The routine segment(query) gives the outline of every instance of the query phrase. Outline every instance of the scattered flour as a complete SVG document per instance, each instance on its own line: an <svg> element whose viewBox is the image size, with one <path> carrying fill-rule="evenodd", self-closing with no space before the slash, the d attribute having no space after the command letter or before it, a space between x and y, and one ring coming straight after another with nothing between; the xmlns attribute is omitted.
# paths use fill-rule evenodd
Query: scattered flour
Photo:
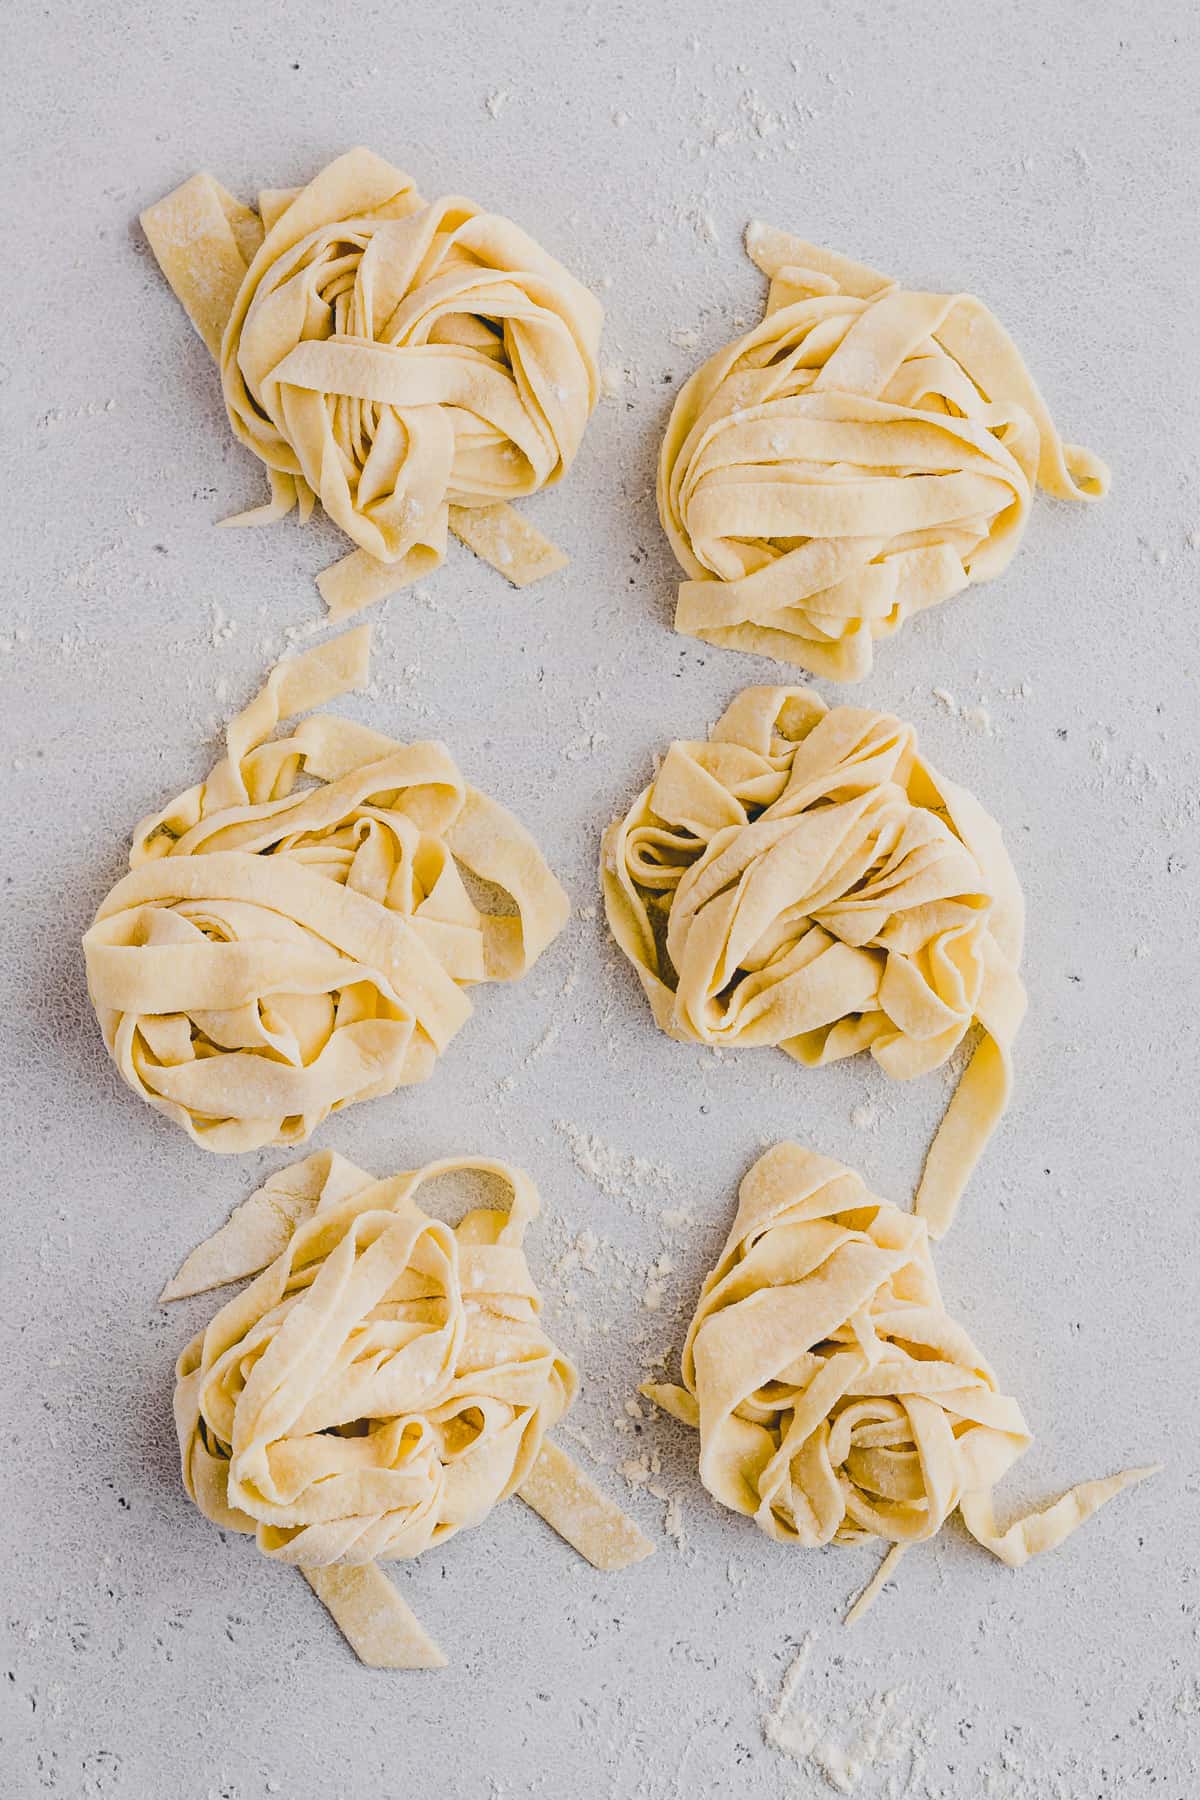
<svg viewBox="0 0 1200 1800"><path fill-rule="evenodd" d="M522 1072L553 1050L560 1036L561 1028L559 1022L552 1022L515 1070L511 1070L496 1083L497 1093L506 1093L512 1090Z"/></svg>
<svg viewBox="0 0 1200 1800"><path fill-rule="evenodd" d="M991 737L995 734L992 718L987 706L981 703L971 704L961 704L951 690L940 686L931 690L933 696L948 713L960 719L981 735ZM1028 684L1023 684L1022 694Z"/></svg>
<svg viewBox="0 0 1200 1800"><path fill-rule="evenodd" d="M881 1770L907 1768L903 1788L892 1789L899 1795L910 1790L913 1778L923 1760L921 1747L929 1732L923 1721L901 1711L902 1691L895 1689L872 1695L866 1701L853 1704L841 1718L832 1721L800 1709L796 1699L810 1662L816 1637L809 1632L786 1671L772 1708L762 1718L763 1739L781 1754L817 1773L836 1794L855 1794L865 1778Z"/></svg>
<svg viewBox="0 0 1200 1800"><path fill-rule="evenodd" d="M618 1472L634 1487L640 1488L648 1485L652 1477L661 1471L661 1461L657 1451L643 1451L637 1457L629 1458L618 1465Z"/></svg>
<svg viewBox="0 0 1200 1800"><path fill-rule="evenodd" d="M666 1279L674 1268L673 1258L663 1252L653 1263L642 1296L642 1304L647 1310L656 1311L661 1308L666 1289Z"/></svg>
<svg viewBox="0 0 1200 1800"><path fill-rule="evenodd" d="M681 1551L686 1547L687 1537L683 1519L682 1493L670 1491L659 1478L662 1468L660 1454L655 1450L649 1450L628 1458L618 1464L618 1471L632 1487L663 1503L663 1529Z"/></svg>
<svg viewBox="0 0 1200 1800"><path fill-rule="evenodd" d="M682 1549L686 1546L687 1538L683 1522L681 1494L671 1495L667 1502L663 1524L665 1532L676 1544L677 1548Z"/></svg>
<svg viewBox="0 0 1200 1800"><path fill-rule="evenodd" d="M211 625L210 640L213 647L217 647L230 640L237 632L237 623L228 617L220 603L214 602L211 607Z"/></svg>
<svg viewBox="0 0 1200 1800"><path fill-rule="evenodd" d="M592 729L580 740L564 748L562 753L564 760L571 762L581 761L593 757L609 743L609 738L605 733Z"/></svg>
<svg viewBox="0 0 1200 1800"><path fill-rule="evenodd" d="M556 1264L555 1272L561 1281L580 1269L590 1273L595 1271L599 1242L595 1233L586 1229L578 1234L573 1243Z"/></svg>
<svg viewBox="0 0 1200 1800"><path fill-rule="evenodd" d="M609 1197L622 1200L639 1210L644 1210L651 1199L668 1194L679 1179L672 1169L637 1156L624 1154L606 1144L596 1135L567 1120L555 1120L555 1129L566 1139L577 1169Z"/></svg>
<svg viewBox="0 0 1200 1800"><path fill-rule="evenodd" d="M110 398L102 402L92 401L73 407L52 407L38 418L38 427L43 430L52 430L65 423L74 422L99 417L114 412L117 407L117 400Z"/></svg>

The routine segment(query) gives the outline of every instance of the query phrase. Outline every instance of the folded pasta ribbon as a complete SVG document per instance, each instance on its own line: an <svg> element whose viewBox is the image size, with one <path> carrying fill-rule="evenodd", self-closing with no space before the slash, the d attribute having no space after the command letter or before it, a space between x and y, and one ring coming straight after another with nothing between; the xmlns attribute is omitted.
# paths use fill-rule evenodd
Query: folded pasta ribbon
<svg viewBox="0 0 1200 1800"><path fill-rule="evenodd" d="M677 1039L730 1048L774 1045L811 1067L867 1050L891 1077L910 1079L946 1063L975 1023L983 1032L929 1152L916 1205L936 1237L946 1230L972 1168L1006 1104L1010 1083L1010 1048L1026 1003L1018 972L1023 932L1023 896L997 827L974 798L921 758L912 727L887 714L851 707L828 708L814 692L799 688L751 687L734 700L704 742L672 743L654 781L604 836L602 878L609 927L637 972L659 1027Z"/></svg>
<svg viewBox="0 0 1200 1800"><path fill-rule="evenodd" d="M502 806L467 785L445 746L437 742L402 744L350 721L318 712L274 739L276 725L366 681L370 635L364 625L275 668L259 695L227 728L227 754L209 776L135 830L128 874L109 892L83 942L89 988L110 1054L130 1087L207 1149L230 1152L305 1140L330 1111L428 1078L439 1055L470 1014L469 985L522 976L567 920L569 902L528 833ZM468 891L464 871L504 895L502 911L481 912Z"/></svg>
<svg viewBox="0 0 1200 1800"><path fill-rule="evenodd" d="M755 222L747 231L747 252L771 282L765 317L757 327L709 359L680 390L662 445L658 477L659 516L687 579L679 586L676 628L709 642L790 662L828 679L853 682L870 672L876 640L890 636L911 616L1001 572L1018 546L1036 486L1063 499L1097 500L1108 490L1108 469L1088 450L1061 443L1043 399L1010 337L985 306L971 296L910 292L876 271Z"/></svg>
<svg viewBox="0 0 1200 1800"><path fill-rule="evenodd" d="M524 1236L540 1205L534 1185L522 1171L482 1157L451 1158L378 1181L334 1153L320 1152L279 1173L237 1210L215 1238L192 1253L162 1298L174 1299L251 1275L256 1278L223 1306L178 1359L174 1408L185 1490L205 1516L224 1529L253 1534L264 1556L299 1567L364 1662L385 1667L441 1667L446 1661L376 1564L412 1557L485 1520L495 1505L517 1491L598 1568L619 1570L653 1549L630 1519L602 1497L546 1436L570 1407L578 1387L576 1370L548 1338L539 1320L541 1301L524 1253ZM504 1205L473 1207L453 1229L420 1204L443 1177L493 1180L505 1189Z"/></svg>
<svg viewBox="0 0 1200 1800"><path fill-rule="evenodd" d="M591 292L514 224L458 198L424 202L408 176L362 147L339 157L302 189L263 191L257 213L241 205L207 173L195 176L142 215L142 227L167 278L219 366L233 433L267 466L271 503L230 523L267 523L298 507L305 520L317 501L359 548L320 577L318 585L334 616L345 616L424 576L442 563L449 529L519 587L561 568L566 559L508 504L556 482L569 469L598 396L596 357L603 311Z"/></svg>
<svg viewBox="0 0 1200 1800"><path fill-rule="evenodd" d="M962 1328L945 1312L923 1221L872 1195L856 1172L786 1141L762 1156L741 1183L737 1214L721 1256L704 1284L681 1356L683 1386L647 1384L640 1391L700 1433L700 1480L719 1503L753 1519L770 1538L807 1547L881 1539L895 1547L850 1616L860 1616L892 1570L902 1547L932 1538L956 1509L974 1538L1013 1568L1059 1543L1113 1496L1155 1470L1142 1467L1073 1488L1050 1508L996 1530L992 1489L1032 1442L1020 1406L998 1390L995 1376Z"/></svg>

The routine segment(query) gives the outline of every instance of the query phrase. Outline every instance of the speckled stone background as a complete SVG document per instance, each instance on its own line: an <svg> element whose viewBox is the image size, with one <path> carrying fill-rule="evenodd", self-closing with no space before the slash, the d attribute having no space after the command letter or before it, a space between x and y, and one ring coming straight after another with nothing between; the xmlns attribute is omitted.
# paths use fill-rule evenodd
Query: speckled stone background
<svg viewBox="0 0 1200 1800"><path fill-rule="evenodd" d="M1186 0L1037 4L481 5L85 4L12 11L5 39L4 601L0 613L4 882L2 1362L0 1792L128 1800L600 1797L911 1795L917 1800L1193 1800L1198 1774L1196 1315L1198 744L1197 21ZM578 907L570 927L522 987L488 992L428 1086L351 1111L319 1137L380 1172L467 1147L523 1161L540 1181L547 1215L531 1246L557 1331L586 1376L574 1449L659 1543L655 1559L617 1579L596 1576L517 1503L395 1577L452 1658L441 1675L378 1675L359 1668L301 1580L215 1532L181 1494L169 1411L173 1357L210 1302L159 1310L162 1280L283 1155L209 1158L132 1097L107 1063L86 999L78 942L140 816L208 769L223 718L320 607L312 578L341 548L328 526L221 534L214 521L261 495L261 470L229 437L212 368L145 248L137 211L201 165L241 193L300 180L358 140L409 168L426 193L462 192L511 215L604 292L608 388L570 480L528 511L573 557L566 576L519 594L457 547L438 576L379 611L374 692L347 704L397 736L444 735L469 774L533 824ZM872 1551L786 1552L706 1500L683 1429L624 1411L648 1357L671 1352L729 1218L736 1182L764 1143L793 1134L859 1166L878 1189L904 1202L948 1090L938 1075L905 1090L862 1061L809 1076L768 1051L720 1060L661 1038L595 914L596 836L670 736L699 734L745 682L779 679L775 666L672 636L673 566L653 512L653 460L673 392L694 363L758 313L763 285L739 244L757 214L928 286L977 290L1014 331L1067 434L1112 460L1115 488L1103 509L1041 503L1010 572L907 628L854 697L912 717L931 756L1002 819L1029 898L1028 989L1014 1102L939 1259L946 1294L1024 1404L1038 1442L1004 1489L1010 1508L1134 1460L1168 1464L1053 1556L1013 1574L952 1529L907 1561L865 1626L843 1633L841 1610L875 1565ZM808 1664L781 1706L779 1684L809 1636ZM595 1234L594 1270L570 1267L578 1233Z"/></svg>

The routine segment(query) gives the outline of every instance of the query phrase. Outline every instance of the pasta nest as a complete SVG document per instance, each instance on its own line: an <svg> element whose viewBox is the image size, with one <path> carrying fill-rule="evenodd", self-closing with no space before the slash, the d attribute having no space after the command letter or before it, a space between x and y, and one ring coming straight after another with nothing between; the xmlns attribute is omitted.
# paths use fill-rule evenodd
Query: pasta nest
<svg viewBox="0 0 1200 1800"><path fill-rule="evenodd" d="M315 500L370 557L390 565L406 559L410 576L437 565L445 553L449 506L477 507L520 498L559 480L573 460L598 396L597 351L602 313L596 298L517 226L460 198L424 202L409 177L366 149L341 156L303 189L264 196L265 237L251 259L224 330L219 362L232 430L269 469L277 517L298 502L306 518Z"/></svg>
<svg viewBox="0 0 1200 1800"><path fill-rule="evenodd" d="M1056 1544L1115 1494L1152 1471L1142 1468L1077 1486L1048 1508L997 1532L991 1490L1032 1441L1019 1404L998 1390L995 1376L965 1331L944 1311L924 1222L873 1195L854 1171L792 1143L781 1143L761 1157L741 1184L738 1212L719 1260L704 1283L682 1355L683 1386L647 1384L641 1391L700 1433L700 1480L720 1504L749 1517L774 1540L810 1547L875 1538L902 1545L932 1538L955 1509L978 1541L1013 1567Z"/></svg>
<svg viewBox="0 0 1200 1800"><path fill-rule="evenodd" d="M505 809L468 785L440 742L402 744L347 720L315 713L288 735L270 740L277 723L366 678L367 627L275 668L261 694L227 728L227 755L208 777L136 828L128 873L105 898L84 941L89 988L110 1053L128 1085L208 1150L231 1151L303 1141L331 1111L423 1079L471 1012L466 987L522 975L564 924L569 903L527 831ZM466 884L475 876L479 900L500 892L499 910L482 911Z"/></svg>
<svg viewBox="0 0 1200 1800"><path fill-rule="evenodd" d="M976 1021L984 1032L930 1156L922 1199L932 1229L943 1230L972 1165L1003 1109L1009 1088L1009 1047L1025 1006L1018 968L1023 932L1023 897L997 827L974 798L934 770L919 754L914 730L891 715L850 707L828 709L816 693L800 688L751 687L734 700L704 742L673 742L655 778L603 839L602 880L609 927L637 972L659 1027L676 1039L729 1049L773 1045L811 1067L867 1050L890 1076L912 1079L947 1062Z"/></svg>
<svg viewBox="0 0 1200 1800"><path fill-rule="evenodd" d="M766 315L759 325L709 359L682 388L672 412L658 463L658 503L661 521L688 579L679 588L676 628L714 643L781 659L833 680L857 681L872 667L874 642L895 632L908 617L1002 571L1019 543L1037 485L1059 498L1096 501L1108 490L1108 470L1089 450L1061 443L1042 397L1004 327L972 296L913 292L871 269L756 223L747 232L748 254L772 280Z"/></svg>
<svg viewBox="0 0 1200 1800"><path fill-rule="evenodd" d="M259 1550L278 1561L314 1566L411 1557L480 1521L523 1482L547 1433L575 1399L577 1373L541 1329L539 1296L522 1249L526 1228L539 1209L536 1189L525 1174L502 1163L465 1156L375 1182L335 1160L316 1211L297 1225L282 1253L244 1290L227 1302L178 1359L174 1408L185 1487L203 1514L224 1528L255 1534ZM508 1209L476 1208L453 1228L426 1213L419 1202L426 1183L461 1171L496 1177L507 1187Z"/></svg>

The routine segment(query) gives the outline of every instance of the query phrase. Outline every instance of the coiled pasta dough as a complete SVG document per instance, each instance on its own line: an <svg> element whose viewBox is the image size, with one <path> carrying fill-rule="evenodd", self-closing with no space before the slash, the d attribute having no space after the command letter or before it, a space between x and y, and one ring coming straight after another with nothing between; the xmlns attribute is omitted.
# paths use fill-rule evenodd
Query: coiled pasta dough
<svg viewBox="0 0 1200 1800"><path fill-rule="evenodd" d="M1059 498L1096 501L1108 490L1108 470L1090 451L1060 442L1043 399L1010 338L990 312L972 296L910 292L876 271L758 223L747 231L747 253L772 281L762 324L709 359L679 392L662 446L658 477L659 516L687 578L679 587L676 628L712 643L777 658L836 681L855 681L870 672L875 641L893 634L908 617L1002 571L1018 546L1036 485Z"/></svg>
<svg viewBox="0 0 1200 1800"><path fill-rule="evenodd" d="M536 1189L523 1173L485 1158L451 1159L323 1199L265 1271L221 1309L178 1360L175 1412L185 1487L202 1512L220 1526L254 1534L260 1551L278 1561L318 1565L411 1557L480 1520L519 1485L537 1457L542 1439L571 1405L579 1383L574 1368L547 1338L538 1318L540 1300L521 1246L537 1207ZM422 1210L421 1189L439 1176L466 1170L498 1176L508 1191L508 1210L474 1209L453 1229Z"/></svg>
<svg viewBox="0 0 1200 1800"><path fill-rule="evenodd" d="M233 433L265 464L271 483L271 504L234 522L269 522L298 506L305 519L317 500L360 549L321 577L319 587L336 615L348 613L430 572L442 562L450 527L519 585L563 564L560 556L506 505L557 481L571 464L598 396L597 349L603 311L589 291L514 224L458 198L424 202L408 176L362 147L338 158L302 189L265 191L256 216L203 174L145 212L142 222L158 260L219 364Z"/></svg>
<svg viewBox="0 0 1200 1800"><path fill-rule="evenodd" d="M995 1376L964 1330L945 1312L923 1221L872 1195L856 1172L786 1141L762 1155L741 1184L737 1214L721 1255L703 1286L682 1354L683 1385L647 1384L641 1391L700 1433L700 1480L719 1503L752 1518L770 1538L809 1547L879 1538L898 1547L932 1538L956 1509L974 1538L1011 1567L1056 1545L1122 1488L1154 1471L1140 1468L1073 1488L1051 1507L997 1531L991 1491L1032 1440L1017 1401L999 1391Z"/></svg>
<svg viewBox="0 0 1200 1800"><path fill-rule="evenodd" d="M634 966L660 1028L679 1040L732 1048L774 1045L811 1067L867 1050L890 1076L909 1079L946 1063L975 1022L984 1030L928 1156L917 1205L936 1236L945 1231L972 1168L1007 1102L1011 1045L1025 1006L1018 970L1023 934L1023 896L997 827L976 800L922 759L912 727L887 714L845 706L829 710L814 692L799 688L751 687L736 697L704 742L673 742L654 780L603 838L602 881L608 922L619 945Z"/></svg>
<svg viewBox="0 0 1200 1800"><path fill-rule="evenodd" d="M299 1566L364 1661L391 1667L440 1667L445 1659L374 1563L416 1556L485 1519L495 1505L517 1491L599 1569L618 1570L650 1554L652 1546L545 1438L573 1402L579 1378L540 1324L541 1301L524 1253L524 1235L539 1209L537 1190L525 1172L485 1157L454 1157L378 1181L334 1153L320 1151L271 1178L183 1268L163 1296L171 1299L263 1271L221 1309L178 1358L174 1408L184 1487L199 1509L221 1528L252 1534L266 1557ZM500 1183L504 1203L470 1207L452 1229L421 1204L445 1177Z"/></svg>
<svg viewBox="0 0 1200 1800"><path fill-rule="evenodd" d="M514 979L525 973L566 921L569 902L528 833L505 809L468 785L440 742L403 744L343 719L316 713L280 739L270 737L279 722L362 683L367 674L368 628L361 627L275 668L261 693L228 727L226 756L205 780L137 827L130 852L130 871L107 896L84 940L88 985L110 1053L129 1086L206 1148L226 1152L303 1141L331 1111L424 1079L472 1009L464 989L481 981ZM482 913L468 891L462 870L503 891L506 910Z"/></svg>

